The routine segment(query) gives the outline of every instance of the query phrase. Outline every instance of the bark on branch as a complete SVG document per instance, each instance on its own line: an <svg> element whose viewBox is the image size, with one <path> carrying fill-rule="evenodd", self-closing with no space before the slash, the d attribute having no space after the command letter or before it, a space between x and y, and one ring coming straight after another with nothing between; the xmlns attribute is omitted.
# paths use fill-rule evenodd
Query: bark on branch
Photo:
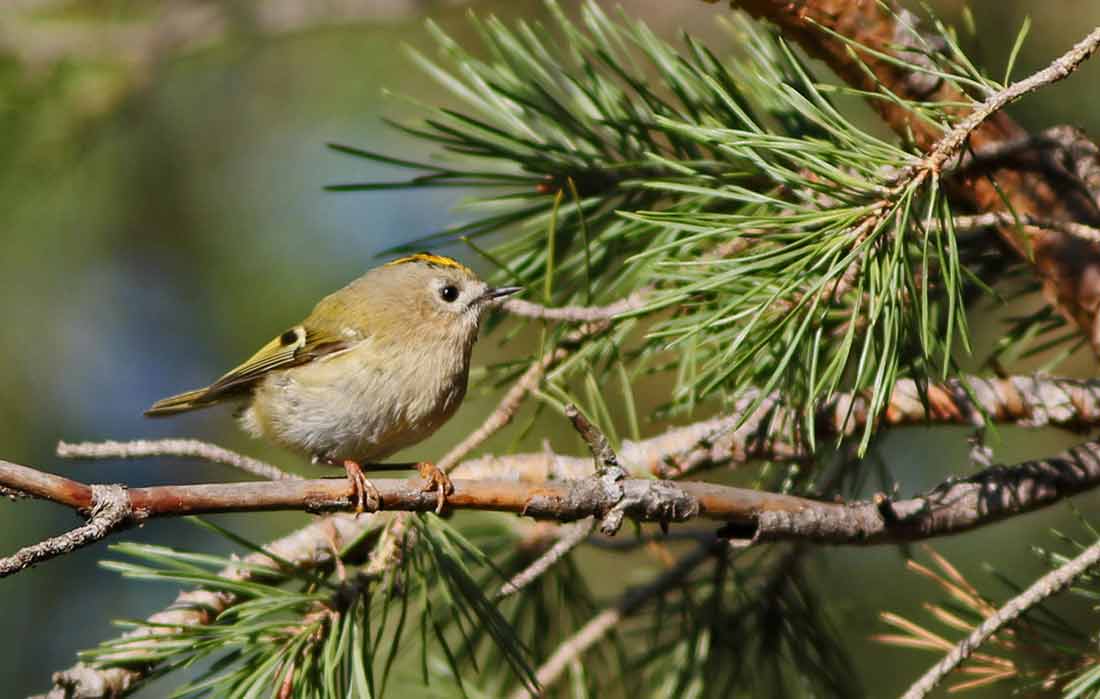
<svg viewBox="0 0 1100 699"><path fill-rule="evenodd" d="M926 387L924 394L913 380L898 380L880 422L889 426L951 424L981 427L990 422L1032 427L1054 426L1077 431L1100 424L1100 382L1024 376L990 379L971 376ZM760 397L759 391L752 389L741 392L729 415L674 428L650 439L623 442L617 456L627 472L679 478L709 466L743 463L750 460L799 461L813 456L802 432L801 411L784 403L779 393L768 394L747 418L743 417ZM463 462L453 473L466 478L506 477L533 480L580 478L592 472L590 458L535 452L497 457L490 455ZM816 409L816 430L821 443L858 433L871 417L866 396L840 393Z"/></svg>
<svg viewBox="0 0 1100 699"><path fill-rule="evenodd" d="M792 540L831 544L879 544L918 540L958 533L1046 506L1100 484L1100 442L1087 442L1054 458L986 469L968 478L946 482L926 494L896 502L882 496L871 501L837 503L707 483L597 477L539 483L488 479L454 479L455 492L446 501L451 508L506 511L537 518L563 521L624 516L640 521L672 523L701 517L724 522L726 535L753 543ZM331 511L352 509L355 503L343 478L263 482L160 486L117 491L125 494L119 526L152 518L210 513L276 510ZM10 463L0 461L0 485L85 511L94 505L98 487ZM381 494L381 509L424 512L435 510L436 494L423 491L418 480L380 479L373 481ZM35 559L22 558L13 571L52 556L43 555ZM7 570L13 564L7 559L0 561L0 570ZM99 539L119 527L103 528Z"/></svg>

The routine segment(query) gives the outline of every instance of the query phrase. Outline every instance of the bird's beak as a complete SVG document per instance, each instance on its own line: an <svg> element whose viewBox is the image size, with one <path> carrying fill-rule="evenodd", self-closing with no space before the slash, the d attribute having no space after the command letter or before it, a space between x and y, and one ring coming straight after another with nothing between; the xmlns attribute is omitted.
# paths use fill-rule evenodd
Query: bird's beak
<svg viewBox="0 0 1100 699"><path fill-rule="evenodd" d="M517 293L523 291L523 287L517 286L508 286L506 287L490 288L482 295L481 300L485 302L489 302L507 297Z"/></svg>

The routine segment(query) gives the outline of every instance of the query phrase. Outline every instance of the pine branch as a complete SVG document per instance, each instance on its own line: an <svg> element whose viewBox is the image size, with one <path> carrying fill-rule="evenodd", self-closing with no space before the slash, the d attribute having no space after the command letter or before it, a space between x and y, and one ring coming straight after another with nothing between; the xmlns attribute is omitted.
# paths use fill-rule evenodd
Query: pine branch
<svg viewBox="0 0 1100 699"><path fill-rule="evenodd" d="M102 539L125 523L130 514L130 506L124 490L121 486L93 485L88 488L88 519L85 524L66 533L24 548L10 556L0 559L0 577L7 577L32 566L36 563L66 554ZM14 488L20 492L27 492L22 488ZM0 462L1 470L4 462Z"/></svg>
<svg viewBox="0 0 1100 699"><path fill-rule="evenodd" d="M989 423L1014 424L1027 427L1054 426L1076 431L1100 424L1100 380L1075 380L1021 376L999 379L970 376L921 389L913 380L899 380L879 420L883 426L953 424L979 427ZM803 412L784 403L778 391L761 398L759 391L745 390L738 397L728 415L705 420L638 441L625 440L617 453L628 472L670 478L682 477L707 467L741 464L752 460L804 461L815 452L805 438ZM590 459L535 451L501 457L484 456L466 461L454 472L466 478L520 477L537 483L549 478L579 478L592 473ZM815 420L820 440L835 440L856 435L872 416L869 400L860 395L838 394L815 409Z"/></svg>
<svg viewBox="0 0 1100 699"><path fill-rule="evenodd" d="M962 640L939 662L930 669L904 693L902 699L921 699L929 694L944 678L970 656L979 647L999 630L1051 596L1071 585L1075 580L1100 562L1100 540L1087 548L1075 558L1038 579L1026 590L1007 602Z"/></svg>
<svg viewBox="0 0 1100 699"><path fill-rule="evenodd" d="M278 570L283 560L304 570L334 564L334 553L348 542L355 540L377 515L355 519L342 515L334 515L311 523L267 545L264 553L254 553L219 573L221 577L233 581L245 581L262 576L262 569ZM52 674L53 689L37 699L117 699L125 695L147 677L154 667L147 663L117 667L93 667L80 662L72 667ZM236 594L199 590L182 591L171 606L151 616L148 624L128 634L126 638L133 640L170 633L174 628L210 624L220 613L237 604Z"/></svg>
<svg viewBox="0 0 1100 699"><path fill-rule="evenodd" d="M916 17L884 3L856 3L845 0L808 0L796 5L782 0L738 0L738 5L756 17L776 23L784 37L800 43L810 55L825 61L843 80L872 96L887 90L893 99L870 99L870 103L897 134L912 138L922 148L931 153L942 136L934 123L924 120L912 106L916 103L957 104L971 102L956 81L936 79L935 72L918 70L912 63L937 42L918 33ZM1069 192L1057 177L1023 168L1007 166L973 176L963 176L951 184L953 197L983 211L1004 211L1007 203L1015 213L1093 224L1098 220L1097 209L1085 186ZM1000 227L1001 239L1023 259L1033 261L1035 273L1056 292L1058 306L1071 317L1100 352L1100 338L1094 334L1096 309L1083 301L1098 294L1081 292L1093 288L1100 259L1100 245L1076 240L1054 230L1027 231L1027 243L1021 243L1013 226ZM1064 78L1095 50L1099 33L1095 31L1044 70L991 96L985 105L976 107L971 120L986 119L988 108L1004 104L1028 90ZM966 145L978 151L1027 138L1026 132L1000 110L971 133Z"/></svg>
<svg viewBox="0 0 1100 699"><path fill-rule="evenodd" d="M1100 485L1100 443L1090 441L1053 458L990 468L964 479L949 481L919 497L895 501L880 495L871 501L840 504L762 491L697 482L679 482L644 479L617 480L598 477L533 484L510 480L454 480L455 491L446 501L452 509L507 511L540 519L572 521L591 516L602 520L611 534L623 516L642 522L673 523L701 517L726 522L729 536L755 543L793 539L832 544L879 544L912 541L958 533L1038 509ZM353 509L356 505L348 484L341 479L146 487L126 490L126 524L140 523L152 518L223 512L294 510L313 512ZM93 503L93 486L6 462L0 462L0 485L81 510ZM373 481L381 495L381 508L391 511L433 511L438 498L415 482L391 479Z"/></svg>

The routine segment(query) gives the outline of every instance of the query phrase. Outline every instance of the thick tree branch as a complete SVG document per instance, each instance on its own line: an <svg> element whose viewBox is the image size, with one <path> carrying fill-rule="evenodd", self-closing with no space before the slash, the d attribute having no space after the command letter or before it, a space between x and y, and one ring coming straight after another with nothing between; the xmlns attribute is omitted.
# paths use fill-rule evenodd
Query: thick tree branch
<svg viewBox="0 0 1100 699"><path fill-rule="evenodd" d="M454 509L506 511L541 519L573 521L592 516L602 520L623 516L645 522L682 522L698 517L726 522L726 535L754 543L783 540L796 540L832 544L878 544L917 540L959 533L1046 506L1100 485L1100 443L1090 441L1054 458L989 468L965 479L949 481L921 496L895 502L883 497L868 502L838 503L707 483L597 477L531 484L513 480L454 479L455 492L446 502ZM130 521L205 513L281 510L325 511L349 510L356 505L343 478L270 482L160 486L125 490ZM93 486L0 461L0 484L82 510L93 505ZM376 479L383 510L434 511L437 496L424 491L417 480Z"/></svg>
<svg viewBox="0 0 1100 699"><path fill-rule="evenodd" d="M824 61L848 84L872 94L887 90L899 99L871 100L871 104L895 132L914 141L934 158L942 166L964 146L980 150L1026 138L1027 133L1000 109L1028 91L1066 77L1100 45L1100 28L1093 33L1042 71L1003 90L975 107L960 125L968 130L962 138L944 135L905 106L906 100L961 104L971 100L949 83L932 75L910 69L865 50L852 51L850 44L821 29L825 28L875 52L911 63L925 60L919 49L913 33L917 18L886 3L845 0L738 0L737 4L756 17L775 22L784 36L802 45L810 54ZM1100 244L1050 229L1028 229L1026 242L1020 240L1013 225L998 228L1002 240L1021 257L1032 261L1051 301L1092 340L1094 349L1100 348L1100 283ZM980 172L964 172L951 179L951 196L981 212L1006 210L1006 202L1017 213L1095 225L1100 213L1086 186L1067 188L1060 176L1036 169L1007 164Z"/></svg>
<svg viewBox="0 0 1100 699"><path fill-rule="evenodd" d="M1042 601L1072 584L1075 579L1100 562L1100 541L1091 545L1076 557L1040 578L1027 589L1009 601L984 621L906 691L901 699L921 699L926 696L952 671L973 654L975 650L999 630Z"/></svg>
<svg viewBox="0 0 1100 699"><path fill-rule="evenodd" d="M983 412L990 420L1033 426L1053 425L1078 430L1100 422L1100 381L1074 381L1015 376L1008 379L966 379L976 397L971 400L960 381L928 388L929 413L925 408L912 381L899 381L883 420L894 425L935 422L977 425L984 424ZM625 443L619 457L625 467L634 472L668 470L672 473L685 473L706 464L735 462L753 458L798 458L806 453L793 436L796 415L780 404L777 396L771 396L740 429L734 430L736 417L719 418L672 430L653 439ZM459 478L518 477L525 481L584 477L592 473L592 459L543 453L514 455L506 458L484 457L463 462L453 471ZM272 551L290 562L316 564L329 560L333 546L330 533L335 525L339 540L350 541L368 527L369 518L354 520L339 514L331 526L319 521L270 546ZM147 668L96 669L79 665L55 675L56 687L51 697L85 697L89 699L113 699L146 675ZM207 623L203 609L213 609L212 615L234 603L212 593L198 591L182 593L179 603L155 618L166 623ZM818 414L819 424L830 430L841 426L849 434L866 420L866 402L862 397L842 395L822 407ZM74 482L33 471L23 484L27 490L50 489L57 500L74 508L83 507L82 488L71 486ZM204 598L195 606L186 601L194 594ZM757 394L743 396L741 405L748 406ZM751 522L742 533L752 535ZM194 455L208 459L209 452Z"/></svg>

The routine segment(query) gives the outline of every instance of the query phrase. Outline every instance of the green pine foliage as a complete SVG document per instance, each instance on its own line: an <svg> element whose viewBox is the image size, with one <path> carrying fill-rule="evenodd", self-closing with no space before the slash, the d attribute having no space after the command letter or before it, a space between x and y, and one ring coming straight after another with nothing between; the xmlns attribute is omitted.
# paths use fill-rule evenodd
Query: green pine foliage
<svg viewBox="0 0 1100 699"><path fill-rule="evenodd" d="M500 279L523 284L548 305L607 304L641 288L655 287L638 316L645 331L623 346L624 336L602 338L633 373L660 371L675 352L674 385L666 412L688 412L704 400L730 401L745 386L779 390L794 404L810 406L839 390L870 392L874 411L882 408L897 377L942 378L956 374L954 359L971 351L965 311L995 278L982 264L979 251L961 247L938 175L917 177L921 155L904 142L875 135L853 115L854 91L821 81L778 36L744 20L729 24L732 45L743 47L742 55L725 60L688 35L675 46L655 36L642 22L611 18L594 2L585 5L576 24L550 3L556 27L473 19L483 42L476 56L433 27L443 58L439 63L416 53L414 59L463 105L461 109L425 107L423 123L398 128L439 147L432 163L417 163L338 145L344 153L421 171L408 181L335 184L333 191L364 191L396 187L478 187L462 210L473 219L410 245L463 240L499 268ZM953 40L945 53L914 48L916 68L980 98L1000 86L971 67ZM555 388L571 398L586 371L604 379L619 366L590 358ZM945 133L954 123L958 105L906 104ZM869 420L862 443L865 448L874 426ZM812 442L814 425L808 420L805 433ZM898 99L885 91L877 99Z"/></svg>
<svg viewBox="0 0 1100 699"><path fill-rule="evenodd" d="M921 155L907 140L873 133L857 105L869 99L898 100L886 90L869 96L821 80L806 61L777 35L743 19L728 25L738 56L720 56L689 35L671 44L634 19L614 18L590 1L575 22L551 2L552 27L471 17L482 43L467 50L432 25L442 58L412 57L458 100L459 108L425 107L420 123L393 126L438 148L437 157L420 163L344 145L332 146L345 154L414 171L408 180L333 185L335 191L452 187L476 191L462 208L468 219L408 247L459 241L493 264L498 280L525 285L532 299L554 306L600 306L644 290L645 305L616 319L555 368L535 395L547 406L580 403L616 444L621 423L635 439L642 431L633 393L638 378L660 373L672 387L660 416L716 410L747 387L781 392L790 404L808 408L841 390L866 393L876 414L901 376L925 381L958 376L957 361L971 351L966 315L1022 263L991 260L987 249L959 232L939 174L921 171ZM287 563L240 582L216 574L235 560L144 545L115 546L123 560L105 564L126 577L227 592L240 600L207 626L155 629L157 636L127 635L83 654L97 665L155 664L158 675L199 672L176 697L280 697L383 697L429 686L432 696L498 697L536 682L533 669L604 607L571 557L507 601L491 594L540 552L523 551L511 519L479 516L443 520L430 515L402 517L403 526L376 529L341 553L341 564L304 572ZM802 575L805 549L775 547L767 551L717 554L660 593L650 608L594 647L554 690L560 697L862 696L828 613ZM823 495L854 494L875 464L870 448L878 421L868 419L853 460L823 450L818 462L759 473L761 487ZM979 99L1002 85L974 68L944 26L942 48L913 39L911 67ZM1058 316L1045 311L1018 319L995 355L1002 362L1070 341ZM906 103L907 108L945 133L956 123L959 104ZM1095 696L1100 674L1083 672L1070 696ZM543 326L539 356L572 328ZM489 378L513 378L529 364L517 361L491 369ZM396 550L390 565L371 566L385 550ZM812 445L815 422L808 418L802 431ZM148 622L133 621L124 627L151 632Z"/></svg>
<svg viewBox="0 0 1100 699"><path fill-rule="evenodd" d="M395 545L392 564L372 573L370 564L306 571L280 559L276 570L219 556L189 553L154 545L118 544L112 550L136 561L106 561L104 566L130 579L167 582L235 595L237 601L208 625L173 627L142 621L122 622L124 628L141 631L108 642L82 655L83 660L106 666L158 665L158 675L193 667L204 667L198 678L177 690L174 696L243 699L271 696L286 685L292 688L290 696L307 698L382 697L399 658L410 657L413 638L419 641L418 662L423 683L441 683L468 697L463 678L478 667L477 646L497 655L492 667L530 688L537 686L526 649L496 606L483 592L485 572L494 572L486 554L438 517L418 515L405 518L400 534L388 528L361 539L371 552ZM250 568L256 575L250 580L231 580L218 572L235 566ZM257 551L260 547L206 523L238 543ZM502 538L502 527L494 527L493 538Z"/></svg>

